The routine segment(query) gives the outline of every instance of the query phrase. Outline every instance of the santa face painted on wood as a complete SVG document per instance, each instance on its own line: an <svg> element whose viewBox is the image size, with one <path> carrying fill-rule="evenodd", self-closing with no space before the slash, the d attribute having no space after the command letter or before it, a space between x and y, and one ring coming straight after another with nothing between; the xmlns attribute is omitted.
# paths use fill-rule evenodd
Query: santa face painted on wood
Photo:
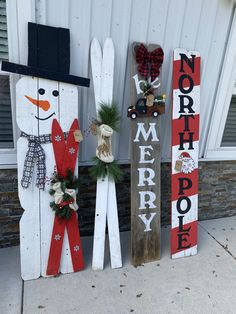
<svg viewBox="0 0 236 314"><path fill-rule="evenodd" d="M71 256L71 249L69 245L67 231L53 235L55 214L50 206L53 199L49 192L51 185L51 179L57 168L55 157L55 151L52 142L61 143L64 139L64 134L52 135L52 123L55 118L63 132L68 132L74 120L78 115L78 93L76 85L89 86L89 80L69 75L69 30L28 23L29 47L28 66L19 65L8 62L2 63L2 69L11 72L25 74L16 84L16 118L18 126L21 131L21 135L17 143L18 181L18 189L21 206L25 211L20 221L21 276L24 280L35 279L39 277L48 275L47 270L51 241L62 242L62 251L60 261L60 273L74 272ZM77 154L77 150L71 150L71 154ZM80 246L76 245L76 251L80 251ZM33 40L38 37L38 41ZM41 42L41 47L37 46Z"/></svg>

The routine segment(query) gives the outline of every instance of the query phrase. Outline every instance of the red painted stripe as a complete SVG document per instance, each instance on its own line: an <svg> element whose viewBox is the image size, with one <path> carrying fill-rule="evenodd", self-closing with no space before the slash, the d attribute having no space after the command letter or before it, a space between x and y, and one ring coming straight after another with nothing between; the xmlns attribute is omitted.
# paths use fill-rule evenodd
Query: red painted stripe
<svg viewBox="0 0 236 314"><path fill-rule="evenodd" d="M64 158L62 173L64 177L66 174L66 172L69 168L73 173L74 171L78 154L79 144L79 143L75 141L74 135L74 131L79 129L78 119L75 119L72 124L68 135L65 153Z"/></svg>
<svg viewBox="0 0 236 314"><path fill-rule="evenodd" d="M179 197L184 196L190 197L190 196L198 194L198 168L197 168L191 173L187 174L181 173L177 173L172 175L172 201L174 201L178 199ZM188 189L184 189L183 192L184 194L179 195L180 180L178 180L182 178L183 180L183 178L190 179L192 182L192 187ZM185 180L182 181L185 188L188 186L188 182L187 180L183 181Z"/></svg>
<svg viewBox="0 0 236 314"><path fill-rule="evenodd" d="M61 219L56 216L55 215L53 229L52 233L51 240L49 255L47 269L47 275L49 276L53 275L57 275L59 271L61 255L64 237L65 227L66 227L66 223L65 219ZM56 236L57 240L55 238Z"/></svg>
<svg viewBox="0 0 236 314"><path fill-rule="evenodd" d="M65 227L67 227L68 238L70 247L72 262L74 271L80 270L84 268L84 262L80 237L78 226L77 214L73 210L71 217L68 222L66 219L59 219L56 215L54 219L54 223L51 240L48 263L47 270L47 275L54 275L58 274L60 265L61 255L64 236ZM75 142L74 135L75 130L79 129L78 119L75 119L71 126L68 136L66 145L63 141L55 141L55 135L63 135L61 128L57 120L54 120L52 128L53 142L54 153L58 172L65 177L67 169L71 169L74 174L75 165L77 159L79 143ZM60 240L55 240L55 236L60 235ZM63 140L65 138L62 136Z"/></svg>
<svg viewBox="0 0 236 314"><path fill-rule="evenodd" d="M198 115L194 115L194 119L190 117L188 119L188 129L191 131L183 131L185 130L185 118L177 119L173 119L172 122L172 146L174 146L179 145L180 141L179 140L179 133L183 133L184 132L184 138L188 138L188 134L189 132L193 132L193 141L198 141L199 139L199 113Z"/></svg>
<svg viewBox="0 0 236 314"><path fill-rule="evenodd" d="M62 171L64 156L66 145L63 132L57 120L55 119L53 119L52 128L52 142L57 169L58 174L60 174L61 176Z"/></svg>
<svg viewBox="0 0 236 314"><path fill-rule="evenodd" d="M73 270L76 271L82 270L84 267L84 261L82 248L78 224L78 220L77 215L75 211L73 211L71 217L66 223L68 236L72 260Z"/></svg>
<svg viewBox="0 0 236 314"><path fill-rule="evenodd" d="M178 82L179 84L179 79L181 75L185 74L190 75L194 83L194 86L200 85L200 63L201 59L200 57L196 57L195 60L195 64L194 73L192 73L192 71L190 67L184 62L184 71L186 72L179 72L181 63L180 60L174 60L173 65L173 89L179 89ZM189 80L187 79L186 78L183 82L183 84L184 88L190 87L189 86Z"/></svg>
<svg viewBox="0 0 236 314"><path fill-rule="evenodd" d="M183 226L183 229L188 229L190 226L190 231L188 232L188 236L187 234L182 237L188 241L184 242L183 241L184 246L188 246L192 247L196 245L197 244L198 232L198 221L193 221ZM179 227L178 227L171 229L171 254L174 254L182 251L185 250L187 250L183 248L181 249L178 248L178 234L184 234L183 232L179 232Z"/></svg>

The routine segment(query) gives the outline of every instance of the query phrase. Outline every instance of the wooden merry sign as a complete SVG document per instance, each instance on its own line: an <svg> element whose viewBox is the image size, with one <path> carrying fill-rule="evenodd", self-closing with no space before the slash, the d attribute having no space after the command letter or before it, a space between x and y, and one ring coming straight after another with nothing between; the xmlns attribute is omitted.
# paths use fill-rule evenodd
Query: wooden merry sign
<svg viewBox="0 0 236 314"><path fill-rule="evenodd" d="M136 266L146 262L149 262L160 258L160 152L159 129L159 118L138 118L135 120L131 120L131 135L132 141L131 162L131 228L132 258L132 264Z"/></svg>
<svg viewBox="0 0 236 314"><path fill-rule="evenodd" d="M137 266L143 263L153 261L160 258L160 141L159 139L160 119L159 115L165 112L165 99L164 95L157 95L157 90L160 85L158 77L163 60L164 54L162 49L159 45L151 44L146 47L143 43L132 43L130 51L131 57L131 73L132 77L131 92L131 105L128 109L127 115L131 118L131 244L132 265Z"/></svg>
<svg viewBox="0 0 236 314"><path fill-rule="evenodd" d="M171 253L173 258L193 255L197 253L197 230L198 208L198 158L199 136L200 85L200 56L198 52L194 51L187 51L183 49L174 49L173 74L173 103L172 126L172 207L171 230Z"/></svg>

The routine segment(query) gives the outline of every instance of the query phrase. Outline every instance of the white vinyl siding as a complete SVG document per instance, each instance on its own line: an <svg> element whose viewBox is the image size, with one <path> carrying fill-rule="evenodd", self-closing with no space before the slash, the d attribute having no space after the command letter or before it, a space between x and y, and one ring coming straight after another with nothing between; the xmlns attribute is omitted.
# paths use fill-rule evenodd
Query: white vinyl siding
<svg viewBox="0 0 236 314"><path fill-rule="evenodd" d="M114 101L118 103L122 119L121 131L120 135L114 137L114 149L115 157L122 163L129 162L130 132L130 122L127 116L127 108L130 104L130 63L128 59L128 49L133 41L141 41L147 43L156 43L162 45L165 55L161 75L161 84L160 93L167 93L166 113L161 119L161 149L163 161L169 161L171 157L171 121L172 99L171 95L172 77L172 59L173 49L177 47L199 51L202 59L201 70L201 84L200 153L199 158L203 157L211 118L223 60L229 32L231 26L234 1L230 0L199 0L195 1L181 0L89 0L36 0L36 22L49 25L69 28L71 37L71 74L79 75L91 78L91 71L89 55L91 39L96 36L102 45L106 37L112 37L115 49ZM91 88L79 88L79 106L80 110L79 119L82 131L87 129L91 118L96 116L94 99L93 86L91 81ZM81 164L88 164L95 152L96 140L93 136L89 136L81 143L79 156Z"/></svg>

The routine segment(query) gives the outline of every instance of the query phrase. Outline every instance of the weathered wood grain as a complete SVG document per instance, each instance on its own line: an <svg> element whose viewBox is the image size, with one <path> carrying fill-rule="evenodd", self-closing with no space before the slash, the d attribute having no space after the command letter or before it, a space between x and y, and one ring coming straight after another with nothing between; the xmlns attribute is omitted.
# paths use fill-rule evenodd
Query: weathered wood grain
<svg viewBox="0 0 236 314"><path fill-rule="evenodd" d="M24 189L21 185L21 181L23 172L25 157L28 150L28 142L27 138L19 137L17 144L18 181L18 192L21 205L24 210L23 216L20 221L20 241L21 263L21 275L24 280L35 279L41 276L41 265L40 254L41 256L40 240L41 236L40 231L40 220L39 191L35 186L36 182L36 176L34 171L31 184L28 189ZM28 134L38 135L38 123L31 118L33 116L38 114L38 108L35 106L31 106L25 97L25 94L33 94L37 93L37 78L24 77L18 81L16 85L16 117L18 126L21 130Z"/></svg>
<svg viewBox="0 0 236 314"><path fill-rule="evenodd" d="M161 200L160 189L160 140L159 136L160 132L160 116L156 118L143 116L135 119L130 119L131 131L130 145L131 147L131 263L135 266L148 262L160 259L160 204ZM129 51L131 80L130 89L130 93L131 105L135 105L141 94L138 95L133 76L138 74L137 65L135 58L135 48L142 43L140 42L135 42L130 45ZM152 141L150 136L146 142L141 134L139 142L134 142L137 133L138 123L144 123L144 127L147 131L149 127L149 123L155 123L155 127L157 135L159 141ZM157 199L154 201L155 207L154 209L147 207L144 209L139 209L140 205L140 196L139 192L145 192L145 191L154 193ZM153 179L155 185L148 186L147 182L144 186L138 186L140 175L147 175L148 171L140 170L140 172L137 170L145 168L149 168L154 171L155 175ZM154 159L154 163L140 163L140 146L150 146L153 148L151 155ZM154 215L150 224L151 231L145 231L145 225L139 215L143 214L146 214L147 219L151 218L151 215ZM148 51L152 51L161 46L153 43L146 46ZM142 76L138 75L139 81L144 79Z"/></svg>
<svg viewBox="0 0 236 314"><path fill-rule="evenodd" d="M159 138L159 128L160 118L142 118L144 117L131 120L131 136L132 140L131 155L131 230L131 261L133 265L137 266L143 263L160 259L160 181L160 141L152 141L150 136L146 142L142 135L139 142L133 142L136 136L138 123L143 123L146 130L148 129L150 123L155 123L155 129ZM140 196L139 192L144 192L146 191L155 193L156 199L154 202L155 208L144 207L146 209L139 209L140 205ZM145 186L138 186L141 173L137 170L143 168L151 168L155 174L153 181L156 185L148 185L146 181ZM147 159L154 159L154 163L140 163L140 146L150 146L153 150L151 154ZM155 213L150 225L151 231L145 231L145 225L138 215L147 214L147 219L150 218L151 213Z"/></svg>

